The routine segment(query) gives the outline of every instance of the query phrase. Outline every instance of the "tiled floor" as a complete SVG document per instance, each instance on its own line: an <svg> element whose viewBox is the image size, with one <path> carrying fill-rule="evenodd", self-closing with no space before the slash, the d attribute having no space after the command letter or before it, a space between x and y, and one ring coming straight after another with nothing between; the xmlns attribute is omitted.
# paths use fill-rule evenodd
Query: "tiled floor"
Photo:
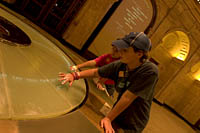
<svg viewBox="0 0 200 133"><path fill-rule="evenodd" d="M195 133L195 132L186 122L182 120L174 114L171 112L166 108L159 105L155 103L153 103L150 120L145 130L144 129L144 133L170 133Z"/></svg>

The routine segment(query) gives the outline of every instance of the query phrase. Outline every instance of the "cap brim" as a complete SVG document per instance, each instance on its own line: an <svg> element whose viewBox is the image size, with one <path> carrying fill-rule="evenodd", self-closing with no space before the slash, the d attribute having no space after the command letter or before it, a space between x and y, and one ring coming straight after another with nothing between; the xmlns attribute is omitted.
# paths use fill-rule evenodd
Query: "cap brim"
<svg viewBox="0 0 200 133"><path fill-rule="evenodd" d="M113 47L114 45L118 50L131 47L124 41L122 40L116 40L112 42Z"/></svg>

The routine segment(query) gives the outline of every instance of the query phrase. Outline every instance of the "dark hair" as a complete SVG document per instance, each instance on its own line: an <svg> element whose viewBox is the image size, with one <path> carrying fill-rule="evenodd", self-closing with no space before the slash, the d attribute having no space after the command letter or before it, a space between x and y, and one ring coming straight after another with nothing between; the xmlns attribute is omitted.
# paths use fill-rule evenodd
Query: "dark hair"
<svg viewBox="0 0 200 133"><path fill-rule="evenodd" d="M143 52L143 56L139 59L141 63L144 63L148 58L149 57L148 52L146 52L143 50L139 49L134 46L132 46L132 47L135 53L136 52L142 51Z"/></svg>

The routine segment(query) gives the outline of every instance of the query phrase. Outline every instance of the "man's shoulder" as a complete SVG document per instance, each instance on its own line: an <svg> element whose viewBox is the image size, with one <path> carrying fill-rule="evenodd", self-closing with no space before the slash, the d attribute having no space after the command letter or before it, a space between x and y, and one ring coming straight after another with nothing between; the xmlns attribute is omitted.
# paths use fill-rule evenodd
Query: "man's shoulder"
<svg viewBox="0 0 200 133"><path fill-rule="evenodd" d="M120 60L116 60L118 61L115 61L101 67L103 68L112 69L110 70L114 69L112 70L116 69L114 70L121 68L121 67L123 64Z"/></svg>
<svg viewBox="0 0 200 133"><path fill-rule="evenodd" d="M119 60L117 60L109 64L117 65L115 66L119 66L126 65Z"/></svg>
<svg viewBox="0 0 200 133"><path fill-rule="evenodd" d="M104 54L100 56L95 59L97 61L102 61L106 60L106 59L111 57L111 54Z"/></svg>
<svg viewBox="0 0 200 133"><path fill-rule="evenodd" d="M154 73L154 74L158 75L159 69L158 71L158 66L152 62L150 61L146 61L142 66L142 68L140 68L146 72L150 73Z"/></svg>

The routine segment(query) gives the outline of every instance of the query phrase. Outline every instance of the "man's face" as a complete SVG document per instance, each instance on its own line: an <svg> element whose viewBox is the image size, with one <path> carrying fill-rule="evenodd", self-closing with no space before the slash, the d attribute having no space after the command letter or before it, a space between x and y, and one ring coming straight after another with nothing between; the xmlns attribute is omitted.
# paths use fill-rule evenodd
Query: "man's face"
<svg viewBox="0 0 200 133"><path fill-rule="evenodd" d="M128 48L119 50L120 56L121 63L122 62L128 64L134 61L138 60L138 62L141 56L142 56L141 53L135 52L132 47L130 47Z"/></svg>
<svg viewBox="0 0 200 133"><path fill-rule="evenodd" d="M114 46L112 46L112 54L115 58L119 58L120 56L118 49Z"/></svg>

